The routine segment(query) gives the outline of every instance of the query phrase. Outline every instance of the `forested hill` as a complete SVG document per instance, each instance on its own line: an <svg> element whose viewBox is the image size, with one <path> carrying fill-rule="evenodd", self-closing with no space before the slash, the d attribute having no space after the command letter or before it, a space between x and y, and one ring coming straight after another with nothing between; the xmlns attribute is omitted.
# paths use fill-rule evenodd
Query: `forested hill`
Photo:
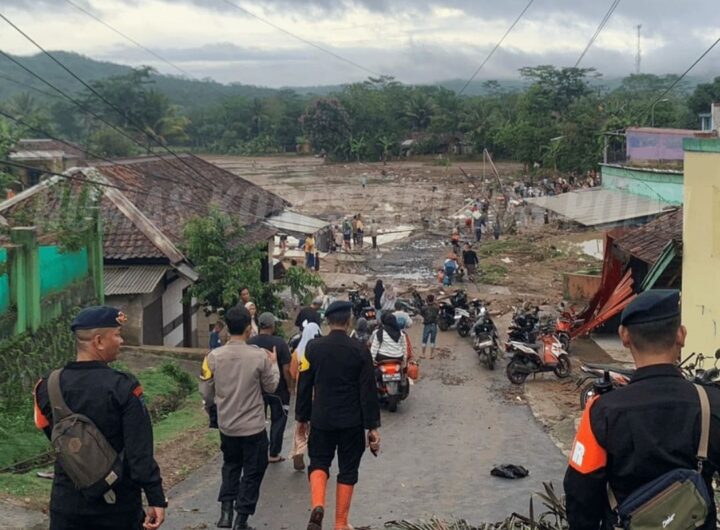
<svg viewBox="0 0 720 530"><path fill-rule="evenodd" d="M165 94L172 102L188 110L213 105L228 97L241 96L252 98L257 97L266 97L276 92L274 89L240 84L222 84L209 79L196 80L153 73L150 77L154 88ZM38 100L54 99L42 92L58 95L52 89L5 57L0 56L0 101L7 100L20 93L31 91ZM125 75L133 71L130 67L109 62L95 60L75 53L60 51L52 51L54 56L85 81L95 81L115 76ZM84 87L43 53L32 56L12 56L22 64L59 89L71 93L81 92Z"/></svg>

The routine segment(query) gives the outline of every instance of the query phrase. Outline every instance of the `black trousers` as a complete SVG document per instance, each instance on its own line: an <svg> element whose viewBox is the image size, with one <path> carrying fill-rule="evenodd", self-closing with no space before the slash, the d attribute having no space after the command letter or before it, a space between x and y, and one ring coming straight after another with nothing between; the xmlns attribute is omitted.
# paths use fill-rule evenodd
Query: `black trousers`
<svg viewBox="0 0 720 530"><path fill-rule="evenodd" d="M254 515L259 496L260 488L268 463L268 439L265 430L257 434L244 437L232 437L221 433L221 450L223 454L222 482L218 498L219 502L236 501L236 511L240 514Z"/></svg>
<svg viewBox="0 0 720 530"><path fill-rule="evenodd" d="M50 525L49 530L141 530L145 515L143 511L139 509L140 510L127 513L110 513L106 515L80 515L63 513L52 511L50 513Z"/></svg>
<svg viewBox="0 0 720 530"><path fill-rule="evenodd" d="M269 457L277 457L282 453L283 439L287 421L287 413L284 408L281 400L278 396L272 395L266 395L264 398L265 406L270 409L271 419L269 453Z"/></svg>
<svg viewBox="0 0 720 530"><path fill-rule="evenodd" d="M377 248L377 236L373 236L371 237L372 243L372 248L375 249Z"/></svg>
<svg viewBox="0 0 720 530"><path fill-rule="evenodd" d="M337 482L342 484L353 485L358 482L358 471L361 459L365 449L365 429L361 427L339 430L324 430L315 428L311 425L308 443L308 452L310 459L309 474L316 470L324 470L329 476L329 470L336 452L338 457L339 472L337 476Z"/></svg>

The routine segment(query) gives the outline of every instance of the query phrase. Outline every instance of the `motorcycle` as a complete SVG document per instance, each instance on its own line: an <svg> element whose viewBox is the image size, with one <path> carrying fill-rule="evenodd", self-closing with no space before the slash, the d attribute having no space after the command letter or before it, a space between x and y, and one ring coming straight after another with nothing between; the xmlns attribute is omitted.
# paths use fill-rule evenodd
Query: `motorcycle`
<svg viewBox="0 0 720 530"><path fill-rule="evenodd" d="M717 365L720 360L720 348L715 353L715 361L713 367L709 369L704 369L705 360L710 358L700 354L693 353L677 366L682 370L685 378L702 385L710 385L720 383L720 370ZM697 361L686 365L684 364L688 362L697 356Z"/></svg>
<svg viewBox="0 0 720 530"><path fill-rule="evenodd" d="M500 349L500 339L496 327L485 306L480 304L477 314L477 319L474 324L472 329L472 333L474 337L473 347L478 355L480 362L486 366L489 370L494 370Z"/></svg>
<svg viewBox="0 0 720 530"><path fill-rule="evenodd" d="M572 332L580 325L584 323L584 319L577 319L573 306L566 310L565 302L561 302L558 307L559 315L556 320L555 329L555 333L566 351L569 353L572 336Z"/></svg>
<svg viewBox="0 0 720 530"><path fill-rule="evenodd" d="M352 313L355 319L364 318L371 324L377 319L377 311L370 303L368 299L361 295L358 290L348 290L348 296L349 300L352 304Z"/></svg>
<svg viewBox="0 0 720 530"><path fill-rule="evenodd" d="M377 389L379 398L381 403L386 404L390 412L396 412L399 402L406 399L409 395L409 391L410 385L407 373L400 360L385 360L377 362Z"/></svg>
<svg viewBox="0 0 720 530"><path fill-rule="evenodd" d="M508 336L510 341L514 341L526 343L535 343L537 340L539 329L540 320L539 315L539 306L531 310L524 310L520 308L515 308L511 324L508 330Z"/></svg>
<svg viewBox="0 0 720 530"><path fill-rule="evenodd" d="M552 372L559 378L567 378L571 373L571 363L568 355L557 338L549 330L544 329L538 343L527 343L511 340L506 345L506 352L511 358L506 368L506 374L511 383L518 385L523 384L529 374Z"/></svg>
<svg viewBox="0 0 720 530"><path fill-rule="evenodd" d="M413 291L412 296L412 300L403 299L401 298L397 299L395 306L395 310L403 311L407 313L412 316L415 316L421 313L426 304L422 297L417 291Z"/></svg>
<svg viewBox="0 0 720 530"><path fill-rule="evenodd" d="M597 379L605 378L612 386L612 390L628 385L635 371L633 368L628 368L610 365L589 363L585 363L581 365L581 370L585 375L581 377L577 384L577 388L583 387L580 393L580 404L582 411L587 404L596 394L595 388Z"/></svg>
<svg viewBox="0 0 720 530"><path fill-rule="evenodd" d="M439 306L438 326L441 331L446 331L455 324L459 319L459 315L456 322L456 309L459 308L468 311L467 295L463 289L457 289L448 302L441 302Z"/></svg>
<svg viewBox="0 0 720 530"><path fill-rule="evenodd" d="M479 299L473 299L470 303L470 309L456 308L454 317L456 322L456 329L461 337L468 337L478 316L482 303Z"/></svg>

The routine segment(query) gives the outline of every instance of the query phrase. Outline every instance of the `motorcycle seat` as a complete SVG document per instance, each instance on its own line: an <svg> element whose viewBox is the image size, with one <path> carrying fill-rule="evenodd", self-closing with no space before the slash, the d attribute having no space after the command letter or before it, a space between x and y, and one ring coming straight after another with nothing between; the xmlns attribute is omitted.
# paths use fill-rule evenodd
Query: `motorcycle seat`
<svg viewBox="0 0 720 530"><path fill-rule="evenodd" d="M630 377L634 374L635 370L634 368L629 368L615 365L592 363L584 363L587 367L592 369L613 372L626 376Z"/></svg>

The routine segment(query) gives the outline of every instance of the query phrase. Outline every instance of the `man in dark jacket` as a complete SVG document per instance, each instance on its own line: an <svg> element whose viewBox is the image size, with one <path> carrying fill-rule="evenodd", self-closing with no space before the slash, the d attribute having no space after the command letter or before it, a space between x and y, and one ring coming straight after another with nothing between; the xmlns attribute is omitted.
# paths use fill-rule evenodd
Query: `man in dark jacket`
<svg viewBox="0 0 720 530"><path fill-rule="evenodd" d="M686 328L680 324L679 290L650 290L640 295L623 311L619 333L625 347L630 349L637 369L629 385L600 396L587 405L580 423L564 481L570 530L597 530L601 528L612 528L616 518L609 509L608 484L620 504L632 493L665 473L679 468L696 469L698 464L696 456L701 432L700 405L697 391L692 382L686 380L676 366L686 335ZM708 459L702 466L702 471L711 492L711 480L720 462L720 391L716 387L706 386L711 413ZM700 529L715 529L715 505Z"/></svg>
<svg viewBox="0 0 720 530"><path fill-rule="evenodd" d="M322 307L323 301L322 297L317 297L312 301L311 305L301 308L295 320L295 325L299 330L301 334L303 330L305 322L315 322L319 327L322 323L322 319L319 312L320 308Z"/></svg>
<svg viewBox="0 0 720 530"><path fill-rule="evenodd" d="M115 496L114 504L109 497L88 499L75 485L60 464L56 461L50 505L50 530L124 530L157 529L164 522L166 503L159 468L153 456L153 437L151 421L143 400L143 389L133 376L110 368L107 364L116 360L122 343L121 326L126 320L125 315L113 307L100 306L83 309L72 322L71 328L75 335L77 348L77 361L67 363L60 374L60 392L69 409L74 413L87 416L101 432L116 452L123 455L123 471L111 489ZM50 439L54 419L48 392L48 375L39 381L35 388L35 423ZM141 491L145 492L149 506L143 514Z"/></svg>
<svg viewBox="0 0 720 530"><path fill-rule="evenodd" d="M308 344L305 353L307 367L300 373L296 407L296 420L304 432L310 427L308 447L310 459L309 474L312 509L308 530L321 530L324 513L325 497L330 465L337 451L339 461L335 529L352 529L348 522L353 489L358 480L358 469L367 440L371 450L376 454L379 448L380 438L378 430L380 423L380 414L371 355L365 346L347 335L351 317L351 302L337 301L329 305L326 315L331 330L327 336L314 339Z"/></svg>

